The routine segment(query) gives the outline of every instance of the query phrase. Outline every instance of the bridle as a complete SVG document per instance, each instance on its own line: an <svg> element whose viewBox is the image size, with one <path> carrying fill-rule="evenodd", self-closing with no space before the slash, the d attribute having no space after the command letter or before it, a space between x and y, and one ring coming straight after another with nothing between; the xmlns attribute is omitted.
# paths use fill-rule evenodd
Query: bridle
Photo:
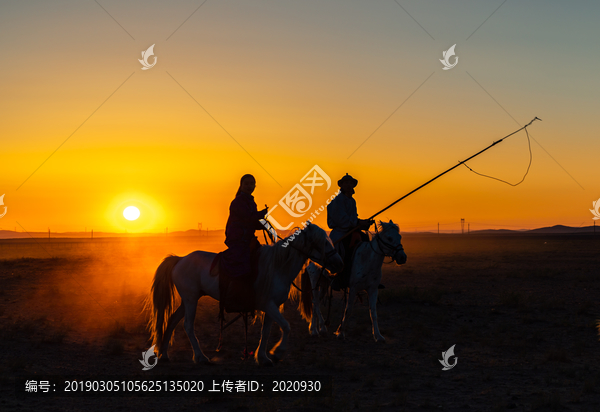
<svg viewBox="0 0 600 412"><path fill-rule="evenodd" d="M305 252L300 249L295 247L293 245L291 246L309 259L317 263L324 268L326 267L327 261L337 253L336 249L334 248L328 252L325 253L323 257L323 262L320 262L319 259L315 258L316 257L311 256L310 252L308 253ZM316 249L311 242L311 252L315 249Z"/></svg>
<svg viewBox="0 0 600 412"><path fill-rule="evenodd" d="M324 253L324 259L322 263L316 258L311 255L312 251L315 249L314 242L311 242L310 247L310 252L307 252L297 247L292 243L290 241L289 245L293 248L298 251L307 258L317 263L323 267L325 267L328 259L337 254L337 250L333 247L331 251ZM279 235L278 237L283 240Z"/></svg>
<svg viewBox="0 0 600 412"><path fill-rule="evenodd" d="M324 270L326 269L327 261L336 254L337 254L337 250L334 248L328 252L324 253L324 258L322 263L318 260L310 255L310 253L307 253L298 248L293 247L309 259L321 266L321 270L317 279L315 287L311 288L311 292L314 292L319 286L319 282L322 277L327 278L324 274ZM292 281L292 285L302 293L304 293L304 291L296 285L294 281ZM311 253L314 248L311 242Z"/></svg>
<svg viewBox="0 0 600 412"><path fill-rule="evenodd" d="M339 252L334 248L328 252L324 253L322 262L316 258L311 255L312 251L317 248L314 246L314 242L311 242L310 246L310 250L308 253L305 251L297 247L292 243L288 243L291 247L299 252L303 255L308 259L320 265L321 267L319 277L317 280L315 288L312 288L311 291L316 290L321 277L327 278L324 273L328 260ZM304 293L304 291L297 286L293 281L292 285L301 292ZM276 236L281 240L284 240L278 235ZM264 228L262 232L266 231ZM275 243L273 239L273 243Z"/></svg>
<svg viewBox="0 0 600 412"><path fill-rule="evenodd" d="M370 241L369 244L374 252L379 255L391 257L393 259L396 254L400 251L405 251L401 243L395 246L384 240L380 236L383 232L379 232L376 225L375 227L376 233L374 238L378 245L381 252L377 252ZM389 250L392 252L386 252L382 245L386 247Z"/></svg>

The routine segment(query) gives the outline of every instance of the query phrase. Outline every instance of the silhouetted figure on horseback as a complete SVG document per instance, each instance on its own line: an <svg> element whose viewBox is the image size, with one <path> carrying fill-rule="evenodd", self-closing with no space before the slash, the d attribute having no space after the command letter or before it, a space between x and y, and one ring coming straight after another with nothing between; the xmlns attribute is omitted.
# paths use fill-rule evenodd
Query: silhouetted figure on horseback
<svg viewBox="0 0 600 412"><path fill-rule="evenodd" d="M255 301L249 310L244 307L229 311L241 312L247 326L246 312L254 310L263 312L261 338L254 357L258 364L272 366L274 361L281 360L287 350L291 326L279 309L288 299L293 282L310 260L334 274L343 269L343 262L325 231L315 224L308 224L293 239L285 238L271 245L262 245L259 249L257 277L253 283L248 282L240 295ZM194 362L203 364L211 363L200 347L195 331L195 319L199 300L205 295L220 301L224 298L219 282L224 275L219 274L218 253L196 250L185 256L170 255L164 258L156 270L145 306L150 314L148 326L159 357L163 363L168 360L168 350L176 326L185 317L184 327L194 352ZM258 227L259 219L266 214L267 208L259 213L251 195L255 185L253 178L244 176L235 200L231 204L231 215L227 225L227 245L231 247L225 252L231 259L224 259L224 264L230 275L253 275L253 270L249 268L248 250L259 245L253 233ZM268 342L273 322L281 328L281 338L267 355ZM293 247L282 247L283 243L293 241ZM313 292L309 286L303 289L303 294ZM181 296L181 303L176 307L176 296ZM249 352L244 349L244 358ZM254 254L250 253L250 263ZM222 339L218 340L221 348Z"/></svg>
<svg viewBox="0 0 600 412"><path fill-rule="evenodd" d="M225 231L227 250L221 253L219 268L220 276L219 280L222 295L220 300L221 316L224 309L228 312L249 312L255 309L254 299L255 295L253 285L256 279L260 243L255 235L256 230L265 229L260 222L268 212L268 208L258 211L252 194L256 186L256 181L252 175L246 174L241 178L240 185L235 198L230 205L230 212Z"/></svg>
<svg viewBox="0 0 600 412"><path fill-rule="evenodd" d="M337 182L341 192L327 205L327 224L331 230L330 237L340 255L344 260L344 267L343 271L335 276L332 284L332 288L339 291L348 287L352 267L353 253L357 245L362 241L369 241L369 235L362 230L367 230L375 222L372 220L358 218L357 208L355 199L351 196L355 193L354 188L359 182L351 176L347 174ZM358 225L358 229L337 243L336 242Z"/></svg>

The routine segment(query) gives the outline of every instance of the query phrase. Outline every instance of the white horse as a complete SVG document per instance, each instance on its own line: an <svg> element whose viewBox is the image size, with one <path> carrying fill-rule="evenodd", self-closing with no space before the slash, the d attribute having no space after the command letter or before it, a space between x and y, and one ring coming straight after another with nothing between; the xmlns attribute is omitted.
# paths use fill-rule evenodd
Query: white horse
<svg viewBox="0 0 600 412"><path fill-rule="evenodd" d="M260 343L255 354L257 364L271 366L274 362L266 355L266 346L273 321L279 325L283 333L281 339L270 352L275 361L282 359L287 347L290 325L279 311L279 307L288 299L291 284L303 269L308 259L318 262L333 272L339 272L343 267L343 261L324 230L313 224L309 224L285 247L281 246L287 239L280 240L272 245L266 245L261 248L257 278L254 284L256 309L264 313ZM200 348L195 334L194 325L197 304L200 297L207 295L219 301L219 277L210 275L211 263L217 254L203 251L195 251L183 257L171 255L165 258L156 271L150 293L145 306L150 309L151 315L149 325L152 335L153 344L157 346L157 355L161 360L168 361L168 349L174 329L185 316L184 326L194 352L194 363L211 363ZM181 305L175 311L173 304L175 293L174 287L181 297Z"/></svg>
<svg viewBox="0 0 600 412"><path fill-rule="evenodd" d="M372 325L373 336L376 342L382 342L386 340L381 334L378 326L376 306L378 295L378 287L381 281L382 274L381 270L383 262L385 256L390 256L398 265L405 264L407 257L401 243L401 236L399 232L399 227L390 220L390 222L379 222L379 230L370 241L361 243L357 248L354 258L349 283L349 291L343 318L335 334L340 338L345 338L344 327L348 319L358 291L366 290L368 298ZM327 328L320 309L320 303L324 301L330 282L319 266L311 262L301 275L302 290L308 292L301 295L299 307L304 318L310 323L309 331L312 336L327 335Z"/></svg>

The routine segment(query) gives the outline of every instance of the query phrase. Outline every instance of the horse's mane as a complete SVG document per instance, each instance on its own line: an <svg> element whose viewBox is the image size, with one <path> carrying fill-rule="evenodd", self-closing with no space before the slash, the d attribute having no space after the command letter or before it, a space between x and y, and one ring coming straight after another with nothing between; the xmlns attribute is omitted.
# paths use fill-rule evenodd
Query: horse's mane
<svg viewBox="0 0 600 412"><path fill-rule="evenodd" d="M390 222L385 222L381 220L379 220L379 223L376 223L379 230L379 231L383 231L382 232L389 228L394 228L399 234L399 228L398 224L394 223L390 219Z"/></svg>
<svg viewBox="0 0 600 412"><path fill-rule="evenodd" d="M264 276L261 277L262 281L258 282L256 293L257 298L263 299L271 295L274 277L282 273L288 273L302 261L308 258L303 253L298 253L297 249L309 253L311 237L316 237L319 243L326 235L324 230L314 224L310 224L303 229L298 229L293 232L287 237L278 241L271 245L264 245L261 249L259 261L260 265L264 272ZM296 277L302 273L305 265L310 261L308 259L296 275ZM263 305L266 302L256 302ZM291 240L288 238L295 236ZM287 242L287 246L283 245Z"/></svg>

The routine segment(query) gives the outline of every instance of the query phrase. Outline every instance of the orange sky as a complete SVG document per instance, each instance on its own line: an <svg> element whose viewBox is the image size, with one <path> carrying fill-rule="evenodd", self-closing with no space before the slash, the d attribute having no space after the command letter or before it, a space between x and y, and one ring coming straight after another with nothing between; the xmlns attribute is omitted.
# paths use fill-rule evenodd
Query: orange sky
<svg viewBox="0 0 600 412"><path fill-rule="evenodd" d="M125 5L110 1L101 3L120 25L96 5L64 0L52 6L41 1L0 5L2 65L0 69L1 192L8 213L0 220L0 229L87 231L165 232L198 227L223 228L241 175L255 174L257 205L274 205L316 163L336 182L346 171L359 179L356 196L360 217L365 217L518 127L537 116L544 120L530 126L531 135L572 175L573 179L532 140L533 162L527 180L516 188L478 176L461 167L387 211L381 218L397 220L403 230L433 230L439 221L446 230L459 229L462 217L472 228L530 228L557 224L592 225L591 202L599 198L597 97L600 87L597 79L598 55L594 46L600 32L592 16L600 11L597 3L583 2L578 10L550 2L503 6L466 41L467 37L498 7L495 2L426 6L413 1L405 4L422 29L397 5L346 2L287 4L268 2L208 2L166 40L197 7L197 2L132 2ZM513 182L520 180L530 159L523 131L468 164L477 171ZM137 58L153 43L157 66L143 72ZM456 42L457 67L444 71L438 59ZM143 214L137 222L127 222L120 213L127 205L138 205ZM76 130L74 134L23 184L26 179ZM350 154L381 125L368 141L349 158ZM324 217L315 222L326 227Z"/></svg>

